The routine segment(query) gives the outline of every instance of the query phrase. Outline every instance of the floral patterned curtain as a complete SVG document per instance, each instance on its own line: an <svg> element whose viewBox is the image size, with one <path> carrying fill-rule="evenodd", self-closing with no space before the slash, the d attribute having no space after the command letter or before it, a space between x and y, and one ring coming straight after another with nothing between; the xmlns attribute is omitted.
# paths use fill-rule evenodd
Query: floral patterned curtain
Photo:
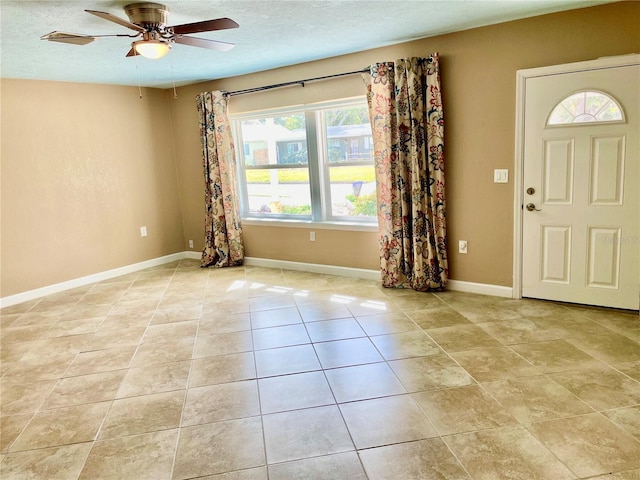
<svg viewBox="0 0 640 480"><path fill-rule="evenodd" d="M437 52L428 58L413 58L374 64L366 81L375 155L382 284L386 287L412 288L419 291L440 290L446 286L448 279L447 243L445 213L444 144L444 129L439 70L439 58Z"/></svg>
<svg viewBox="0 0 640 480"><path fill-rule="evenodd" d="M203 151L203 162L205 181L205 244L201 260L202 266L226 267L242 265L244 257L236 181L235 154L230 125L227 116L227 98L219 91L201 93L197 98L197 108L200 115L200 132Z"/></svg>

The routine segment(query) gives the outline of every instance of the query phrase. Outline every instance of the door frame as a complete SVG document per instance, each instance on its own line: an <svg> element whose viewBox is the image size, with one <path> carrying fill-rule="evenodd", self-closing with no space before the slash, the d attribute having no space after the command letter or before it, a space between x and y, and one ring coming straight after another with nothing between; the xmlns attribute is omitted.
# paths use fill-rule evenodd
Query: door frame
<svg viewBox="0 0 640 480"><path fill-rule="evenodd" d="M513 209L514 224L513 247L513 298L522 299L523 251L523 212L524 196L523 173L524 168L525 112L526 86L527 80L539 77L625 66L630 66L640 64L640 54L630 54L621 56L603 57L595 60L527 69L516 70L516 102L515 135L514 192L514 202Z"/></svg>

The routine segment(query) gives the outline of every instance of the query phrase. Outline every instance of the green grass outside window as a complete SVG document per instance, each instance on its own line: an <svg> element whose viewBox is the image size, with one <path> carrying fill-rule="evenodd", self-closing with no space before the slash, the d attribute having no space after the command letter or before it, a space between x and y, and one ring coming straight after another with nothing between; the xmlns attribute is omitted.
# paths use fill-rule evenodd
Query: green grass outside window
<svg viewBox="0 0 640 480"><path fill-rule="evenodd" d="M356 181L369 182L375 181L375 173L372 166L346 166L348 167L331 168L330 174L330 179L332 183L351 183ZM309 182L308 170L305 168L282 168L277 170L278 176L278 183L283 184L291 183L292 184ZM246 169L246 175L247 183L262 184L266 184L270 183L271 170Z"/></svg>

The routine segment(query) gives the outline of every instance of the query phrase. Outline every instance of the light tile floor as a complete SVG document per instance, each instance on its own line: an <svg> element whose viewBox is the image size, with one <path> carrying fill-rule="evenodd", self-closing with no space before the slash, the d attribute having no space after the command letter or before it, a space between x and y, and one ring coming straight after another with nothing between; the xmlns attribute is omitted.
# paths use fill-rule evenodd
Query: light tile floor
<svg viewBox="0 0 640 480"><path fill-rule="evenodd" d="M638 314L526 300L521 301L452 292L432 294L383 289L375 282L300 272L250 267L216 270L199 268L196 261L181 261L1 310L1 477L8 479L134 479L148 480L201 478L225 480L378 479L402 480L421 479L640 479L640 321Z"/></svg>

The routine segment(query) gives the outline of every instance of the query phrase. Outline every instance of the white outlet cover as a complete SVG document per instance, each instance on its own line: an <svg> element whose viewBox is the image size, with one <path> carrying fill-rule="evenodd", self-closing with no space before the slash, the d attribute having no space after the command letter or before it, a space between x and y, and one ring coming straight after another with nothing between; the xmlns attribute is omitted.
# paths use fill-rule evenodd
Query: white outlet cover
<svg viewBox="0 0 640 480"><path fill-rule="evenodd" d="M494 183L508 183L509 171L508 169L494 169Z"/></svg>
<svg viewBox="0 0 640 480"><path fill-rule="evenodd" d="M148 233L147 232L147 227L145 226L141 226L140 229L140 233L141 237L146 237Z"/></svg>

